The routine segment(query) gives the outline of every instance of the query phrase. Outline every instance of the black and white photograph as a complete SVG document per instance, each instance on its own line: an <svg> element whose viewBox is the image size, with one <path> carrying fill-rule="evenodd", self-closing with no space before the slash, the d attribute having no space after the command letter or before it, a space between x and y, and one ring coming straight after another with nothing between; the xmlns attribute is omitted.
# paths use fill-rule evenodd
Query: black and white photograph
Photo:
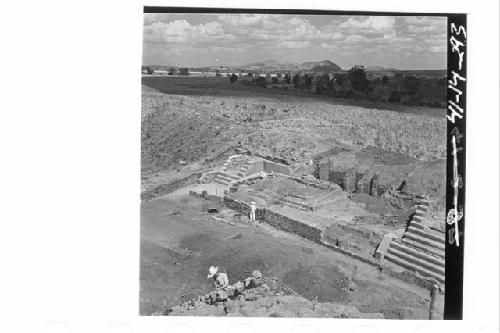
<svg viewBox="0 0 500 333"><path fill-rule="evenodd" d="M42 1L3 2L0 6L2 41L2 96L0 100L0 185L0 333L42 332L47 333L258 333L263 332L304 333L499 333L500 179L500 49L499 2L495 0L356 0L270 1L266 0Z"/></svg>
<svg viewBox="0 0 500 333"><path fill-rule="evenodd" d="M447 143L447 16L239 13L164 13L144 13L142 75L141 161L140 315L353 318L388 319L443 319L445 286L446 166Z"/></svg>

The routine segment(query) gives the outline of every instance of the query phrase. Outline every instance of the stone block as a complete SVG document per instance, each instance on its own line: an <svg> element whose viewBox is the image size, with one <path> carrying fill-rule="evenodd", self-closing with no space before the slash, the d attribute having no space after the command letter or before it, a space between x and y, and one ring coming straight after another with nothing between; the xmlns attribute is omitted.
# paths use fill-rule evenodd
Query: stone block
<svg viewBox="0 0 500 333"><path fill-rule="evenodd" d="M234 287L236 292L238 293L242 293L243 292L245 288L245 284L241 281L236 282L233 286Z"/></svg>
<svg viewBox="0 0 500 333"><path fill-rule="evenodd" d="M235 294L236 288L233 286L228 286L226 289L227 295L229 298L234 296Z"/></svg>

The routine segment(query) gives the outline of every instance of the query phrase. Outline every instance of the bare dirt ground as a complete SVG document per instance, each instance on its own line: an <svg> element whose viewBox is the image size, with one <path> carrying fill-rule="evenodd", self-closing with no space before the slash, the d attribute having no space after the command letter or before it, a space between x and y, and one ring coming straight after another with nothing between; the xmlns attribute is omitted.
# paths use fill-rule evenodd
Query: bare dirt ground
<svg viewBox="0 0 500 333"><path fill-rule="evenodd" d="M359 262L294 235L276 230L264 224L255 225L235 220L235 226L213 220L207 210L213 203L188 196L183 189L162 198L142 203L141 208L141 273L140 314L147 315L161 311L213 290L212 282L206 278L208 266L217 265L229 275L230 283L246 277L255 269L259 270L266 276L275 276L284 285L289 287L304 299L354 306L362 312L382 313L388 318L425 319L428 315L429 291L381 274L375 267Z"/></svg>

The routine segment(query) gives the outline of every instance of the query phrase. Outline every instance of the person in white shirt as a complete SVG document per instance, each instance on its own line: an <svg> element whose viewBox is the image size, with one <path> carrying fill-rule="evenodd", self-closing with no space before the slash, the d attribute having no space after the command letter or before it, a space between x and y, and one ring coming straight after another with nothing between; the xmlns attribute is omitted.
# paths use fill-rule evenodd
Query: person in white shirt
<svg viewBox="0 0 500 333"><path fill-rule="evenodd" d="M209 273L207 277L208 278L213 278L216 289L224 289L229 286L229 281L226 273L220 272L218 272L218 267L216 266L211 266L209 269Z"/></svg>
<svg viewBox="0 0 500 333"><path fill-rule="evenodd" d="M256 202L252 201L250 205L250 221L255 221L256 204Z"/></svg>

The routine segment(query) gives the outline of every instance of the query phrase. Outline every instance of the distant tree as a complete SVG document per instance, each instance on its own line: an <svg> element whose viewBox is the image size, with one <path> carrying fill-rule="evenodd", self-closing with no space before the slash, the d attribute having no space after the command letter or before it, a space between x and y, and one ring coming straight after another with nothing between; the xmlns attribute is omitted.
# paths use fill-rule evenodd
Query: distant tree
<svg viewBox="0 0 500 333"><path fill-rule="evenodd" d="M270 77L270 73L266 73L265 77L267 78L265 79L270 79L271 75Z"/></svg>
<svg viewBox="0 0 500 333"><path fill-rule="evenodd" d="M368 81L366 77L366 71L364 67L362 66L356 65L350 69L347 73L347 77L353 89L357 91L362 92L366 91L369 82Z"/></svg>
<svg viewBox="0 0 500 333"><path fill-rule="evenodd" d="M344 84L347 79L347 75L343 73L335 73L334 76L334 81L340 86L344 86Z"/></svg>
<svg viewBox="0 0 500 333"><path fill-rule="evenodd" d="M304 77L304 86L306 89L310 89L312 85L312 81L313 77L309 75L305 74Z"/></svg>
<svg viewBox="0 0 500 333"><path fill-rule="evenodd" d="M284 77L284 81L288 84L290 84L291 80L290 73L286 73Z"/></svg>
<svg viewBox="0 0 500 333"><path fill-rule="evenodd" d="M233 73L229 78L230 83L233 83L237 81L238 77L237 75Z"/></svg>
<svg viewBox="0 0 500 333"><path fill-rule="evenodd" d="M389 80L389 77L386 75L385 74L382 78L382 83L383 85L387 85Z"/></svg>
<svg viewBox="0 0 500 333"><path fill-rule="evenodd" d="M411 97L409 98L413 101L415 97L419 91L419 88L420 82L417 77L413 76L405 76L402 83L405 93Z"/></svg>
<svg viewBox="0 0 500 333"><path fill-rule="evenodd" d="M278 78L276 77L272 77L272 79L271 79L273 84L279 83L278 82Z"/></svg>
<svg viewBox="0 0 500 333"><path fill-rule="evenodd" d="M321 94L331 96L335 96L335 92L336 93L332 78L331 78L326 74L324 75L319 76L321 77L316 78L316 87L315 91L317 94Z"/></svg>
<svg viewBox="0 0 500 333"><path fill-rule="evenodd" d="M174 75L175 73L175 68L172 67L170 68L169 69L168 75Z"/></svg>
<svg viewBox="0 0 500 333"><path fill-rule="evenodd" d="M283 78L281 77L283 76L281 72L278 72L277 74L277 78L279 79Z"/></svg>
<svg viewBox="0 0 500 333"><path fill-rule="evenodd" d="M253 77L253 74L250 72L248 72L247 77Z"/></svg>
<svg viewBox="0 0 500 333"><path fill-rule="evenodd" d="M256 85L262 87L267 87L267 81L265 77L260 77L260 76L256 78Z"/></svg>
<svg viewBox="0 0 500 333"><path fill-rule="evenodd" d="M298 83L299 85L300 78L299 74L295 74L292 81L293 81L293 83L295 86L295 88L298 88Z"/></svg>
<svg viewBox="0 0 500 333"><path fill-rule="evenodd" d="M188 68L180 68L179 73L181 75L185 75L185 76L189 75L189 73Z"/></svg>
<svg viewBox="0 0 500 333"><path fill-rule="evenodd" d="M400 102L401 100L401 93L398 91L392 91L389 98L389 102Z"/></svg>
<svg viewBox="0 0 500 333"><path fill-rule="evenodd" d="M381 85L382 83L382 79L379 77L375 77L377 78L373 79L373 84L376 85Z"/></svg>
<svg viewBox="0 0 500 333"><path fill-rule="evenodd" d="M394 74L394 78L398 80L402 79L403 78L403 74L399 72L398 72Z"/></svg>

